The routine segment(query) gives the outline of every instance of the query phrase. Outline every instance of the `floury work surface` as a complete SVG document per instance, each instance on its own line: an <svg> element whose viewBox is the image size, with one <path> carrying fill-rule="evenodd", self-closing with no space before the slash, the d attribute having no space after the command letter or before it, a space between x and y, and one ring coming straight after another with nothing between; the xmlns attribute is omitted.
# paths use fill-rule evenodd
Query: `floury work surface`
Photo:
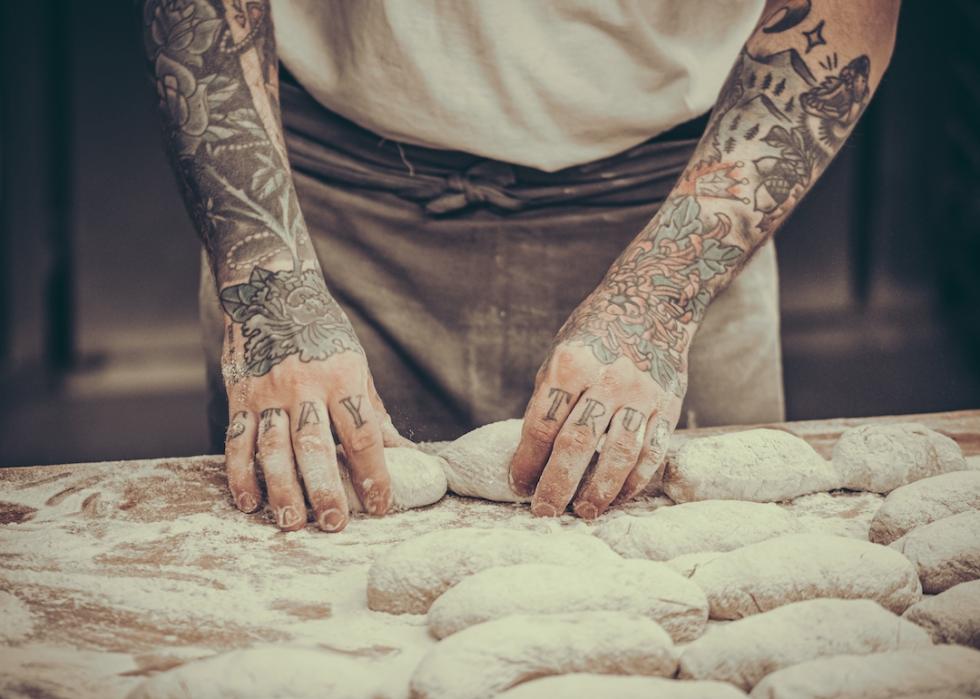
<svg viewBox="0 0 980 699"><path fill-rule="evenodd" d="M670 502L663 496L644 497L589 524L568 515L552 522L533 518L525 506L449 496L432 506L375 519L355 517L344 532L326 535L311 525L298 533L280 533L267 513L246 517L233 508L227 493L221 457L0 469L0 697L122 697L153 674L214 653L257 647L274 648L262 656L285 672L315 665L335 678L341 673L381 696L406 697L413 672L435 643L423 614L396 615L367 609L368 568L390 546L427 533L465 527L485 527L586 533L627 513L644 515ZM795 516L803 532L841 535L865 540L883 496L867 492L836 491L803 496L777 506ZM843 429L856 424L916 420L955 439L972 469L980 466L980 411L873 420L835 420L788 423L778 426L806 439L823 457L828 457ZM248 655L238 663L229 655L225 673L242 673L242 681L260 682L253 676L274 668L248 667ZM745 428L679 431L671 445L674 451L690 438Z"/></svg>

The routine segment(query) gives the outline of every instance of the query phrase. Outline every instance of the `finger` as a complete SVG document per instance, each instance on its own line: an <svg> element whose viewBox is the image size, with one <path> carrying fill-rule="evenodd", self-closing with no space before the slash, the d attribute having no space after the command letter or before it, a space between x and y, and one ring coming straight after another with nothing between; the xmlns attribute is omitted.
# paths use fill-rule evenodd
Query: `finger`
<svg viewBox="0 0 980 699"><path fill-rule="evenodd" d="M613 501L614 505L629 501L641 493L662 469L669 445L670 437L679 417L680 401L673 401L677 404L655 412L648 424L643 447L636 466L627 477L620 492Z"/></svg>
<svg viewBox="0 0 980 699"><path fill-rule="evenodd" d="M291 430L293 450L317 524L322 530L330 532L339 531L345 527L349 518L349 507L339 472L336 451L329 425L329 419L326 406L322 401L303 401L290 412L292 420Z"/></svg>
<svg viewBox="0 0 980 699"><path fill-rule="evenodd" d="M531 506L532 513L538 516L555 516L563 512L574 495L581 479L593 458L599 439L605 431L612 416L611 400L588 390L578 401L554 441L554 447L535 490Z"/></svg>
<svg viewBox="0 0 980 699"><path fill-rule="evenodd" d="M374 383L373 377L369 375L368 380L368 394L371 405L379 419L383 445L385 447L401 447L416 448L416 444L410 440L402 436L395 427L391 417L383 403Z"/></svg>
<svg viewBox="0 0 980 699"><path fill-rule="evenodd" d="M579 516L588 519L593 519L602 513L621 490L626 479L637 464L643 445L647 422L645 414L631 407L623 407L613 417L595 468L587 475L579 492L575 499L574 510Z"/></svg>
<svg viewBox="0 0 980 699"><path fill-rule="evenodd" d="M365 389L355 390L346 390L342 387L336 394L337 398L328 405L330 416L343 447L351 472L351 482L367 513L373 515L381 515L387 512L391 503L390 479L384 460L384 449L379 420L366 395Z"/></svg>
<svg viewBox="0 0 980 699"><path fill-rule="evenodd" d="M254 512L260 505L262 500L260 488L256 476L254 458L257 427L257 420L255 414L242 410L232 411L227 432L225 445L226 471L229 488L236 505L242 512L249 513Z"/></svg>
<svg viewBox="0 0 980 699"><path fill-rule="evenodd" d="M289 430L289 417L284 409L278 408L265 408L260 414L257 440L259 461L264 472L270 506L275 514L276 522L280 529L290 531L302 528L306 522L306 509L302 491L297 478Z"/></svg>
<svg viewBox="0 0 980 699"><path fill-rule="evenodd" d="M520 441L509 466L509 480L511 488L516 494L526 497L533 494L550 456L556 438L580 396L582 391L573 391L554 385L544 384L535 391L525 412Z"/></svg>

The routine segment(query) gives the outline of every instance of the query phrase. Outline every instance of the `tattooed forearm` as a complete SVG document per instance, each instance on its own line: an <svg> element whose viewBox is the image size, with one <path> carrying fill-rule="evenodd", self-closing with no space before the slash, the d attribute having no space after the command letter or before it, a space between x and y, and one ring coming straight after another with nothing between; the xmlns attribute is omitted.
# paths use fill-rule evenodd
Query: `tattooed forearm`
<svg viewBox="0 0 980 699"><path fill-rule="evenodd" d="M724 85L707 128L688 167L656 217L615 262L598 288L576 311L559 333L559 341L575 341L589 346L598 360L609 365L623 356L678 397L685 392L687 348L712 298L731 281L748 259L789 214L836 154L867 104L871 93L871 61L865 53L842 58L834 41L835 26L831 17L815 17L808 0L788 1L769 15L746 45Z"/></svg>
<svg viewBox="0 0 980 699"><path fill-rule="evenodd" d="M245 366L236 370L235 375L262 375L291 355L308 362L360 348L347 319L325 288L304 224L289 171L278 106L278 69L268 0L147 0L144 5L144 41L157 87L168 147L188 208L210 256L223 307L231 323L239 324L245 341Z"/></svg>

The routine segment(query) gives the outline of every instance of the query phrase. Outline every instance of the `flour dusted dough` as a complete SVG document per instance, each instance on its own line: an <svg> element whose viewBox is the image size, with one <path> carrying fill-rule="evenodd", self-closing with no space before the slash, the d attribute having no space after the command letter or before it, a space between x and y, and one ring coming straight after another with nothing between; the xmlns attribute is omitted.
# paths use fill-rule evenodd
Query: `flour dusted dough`
<svg viewBox="0 0 980 699"><path fill-rule="evenodd" d="M949 473L924 479L900 487L889 493L873 518L870 529L870 539L880 544L889 544L916 527L965 511L980 509L980 471L967 470Z"/></svg>
<svg viewBox="0 0 980 699"><path fill-rule="evenodd" d="M896 650L931 647L932 641L926 632L869 600L813 599L793 603L722 626L688 645L681 655L679 677L725 681L749 691L766 675L776 670L819 657L844 654L866 654Z"/></svg>
<svg viewBox="0 0 980 699"><path fill-rule="evenodd" d="M564 675L547 677L524 683L499 695L497 699L540 699L547 697L559 699L744 699L747 695L729 684L710 681L683 681L655 677L606 675L575 673Z"/></svg>
<svg viewBox="0 0 980 699"><path fill-rule="evenodd" d="M369 609L393 613L425 613L438 596L467 576L490 567L535 562L565 565L584 571L622 559L600 540L590 535L565 532L544 533L521 530L502 529L462 528L429 533L396 545L379 557L369 569L367 595Z"/></svg>
<svg viewBox="0 0 980 699"><path fill-rule="evenodd" d="M635 516L625 515L603 522L592 531L619 554L628 558L643 558L660 561L672 559L684 554L708 551L726 551L777 536L799 532L800 528L794 516L777 505L727 500L708 500L659 508L649 515Z"/></svg>
<svg viewBox="0 0 980 699"><path fill-rule="evenodd" d="M439 453L446 462L446 474L450 490L455 494L502 502L529 502L531 498L520 496L512 491L509 484L509 464L520 440L523 421L518 418L484 425L456 439Z"/></svg>
<svg viewBox="0 0 980 699"><path fill-rule="evenodd" d="M271 646L229 652L186 664L151 677L143 682L127 695L127 699L256 699L270 697L281 699L312 699L323 697L334 699L361 699L372 696L378 684L378 675L353 659L306 648L279 646Z"/></svg>
<svg viewBox="0 0 980 699"><path fill-rule="evenodd" d="M701 635L707 622L708 610L707 600L699 587L663 563L641 560L631 560L594 566L586 573L563 566L535 563L486 569L462 580L435 601L428 613L429 629L438 638L443 638L470 626L516 613L557 613L569 611L618 611L657 621L676 642L689 641Z"/></svg>
<svg viewBox="0 0 980 699"><path fill-rule="evenodd" d="M906 698L955 699L959 697L980 696L980 652L960 646L935 646L928 649L906 650L870 655L843 655L813 660L774 672L762 680L751 693L752 699L891 699Z"/></svg>
<svg viewBox="0 0 980 699"><path fill-rule="evenodd" d="M391 479L392 499L392 511L399 511L427 506L441 500L447 492L447 482L444 470L445 465L442 459L413 448L397 447L384 449L386 465ZM351 483L351 473L345 462L342 458L340 472L350 507L352 512L365 512L365 509Z"/></svg>
<svg viewBox="0 0 980 699"><path fill-rule="evenodd" d="M980 578L980 511L972 510L947 517L916 528L891 544L891 547L899 551L915 564L924 593L938 593L960 583Z"/></svg>
<svg viewBox="0 0 980 699"><path fill-rule="evenodd" d="M677 557L667 561L667 565L678 572L685 577L690 578L698 567L702 564L708 561L723 555L727 552L711 551L705 551L686 554Z"/></svg>
<svg viewBox="0 0 980 699"><path fill-rule="evenodd" d="M892 424L867 424L845 430L834 448L832 459L834 467L841 476L841 488L885 493L917 480L949 472L965 470L967 466L959 446L951 439L918 423L896 423Z"/></svg>
<svg viewBox="0 0 980 699"><path fill-rule="evenodd" d="M415 699L479 699L491 697L522 682L542 676L578 672L610 674L673 676L677 666L676 652L669 636L656 622L618 612L573 612L553 615L515 615L470 627L441 641L424 656L411 679L411 696Z"/></svg>
<svg viewBox="0 0 980 699"><path fill-rule="evenodd" d="M927 630L936 643L960 644L980 649L980 579L956 585L933 597L925 598L908 609L903 617Z"/></svg>
<svg viewBox="0 0 980 699"><path fill-rule="evenodd" d="M704 590L709 601L710 616L714 619L737 619L778 607L787 603L820 597L834 597L846 599L872 599L893 612L900 613L921 598L921 590L915 568L906 558L891 548L856 539L820 534L793 534L756 543L720 555L698 565L690 578Z"/></svg>
<svg viewBox="0 0 980 699"><path fill-rule="evenodd" d="M753 429L745 431L690 440L679 449L676 456L668 461L663 486L667 495L676 502L717 499L774 502L788 500L800 495L839 488L839 478L830 463L825 460L804 440L787 432L770 429Z"/></svg>

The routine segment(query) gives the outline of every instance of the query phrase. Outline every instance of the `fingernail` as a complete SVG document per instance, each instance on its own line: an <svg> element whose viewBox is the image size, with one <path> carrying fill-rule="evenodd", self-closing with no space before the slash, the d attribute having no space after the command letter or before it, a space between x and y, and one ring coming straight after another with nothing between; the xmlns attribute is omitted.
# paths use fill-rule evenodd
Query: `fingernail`
<svg viewBox="0 0 980 699"><path fill-rule="evenodd" d="M339 509L330 509L323 512L320 516L318 522L321 529L325 531L332 532L340 530L347 521L344 515Z"/></svg>
<svg viewBox="0 0 980 699"><path fill-rule="evenodd" d="M539 502L531 506L532 514L539 517L555 517L557 513L556 509L549 503L545 502Z"/></svg>
<svg viewBox="0 0 980 699"><path fill-rule="evenodd" d="M299 515L294 507L287 505L277 510L276 515L278 525L282 528L286 528L294 526L300 521Z"/></svg>
<svg viewBox="0 0 980 699"><path fill-rule="evenodd" d="M258 504L254 496L250 492L244 491L237 497L237 504L240 510L245 513L251 513L256 509Z"/></svg>
<svg viewBox="0 0 980 699"><path fill-rule="evenodd" d="M597 507L589 502L581 502L575 504L573 509L580 517L589 520L595 519L598 515Z"/></svg>

